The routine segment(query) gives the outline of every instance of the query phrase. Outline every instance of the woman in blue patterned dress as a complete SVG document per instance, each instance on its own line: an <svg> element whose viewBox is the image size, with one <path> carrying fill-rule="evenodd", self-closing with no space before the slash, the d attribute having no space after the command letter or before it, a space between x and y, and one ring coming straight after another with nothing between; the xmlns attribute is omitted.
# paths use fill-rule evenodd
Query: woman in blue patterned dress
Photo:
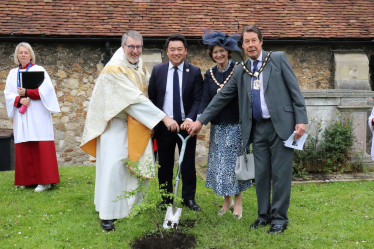
<svg viewBox="0 0 374 249"><path fill-rule="evenodd" d="M238 99L236 98L227 105L211 122L206 187L211 188L219 195L224 195L224 203L222 209L218 210L218 215L222 215L231 208L234 208L234 217L239 219L242 217L241 192L252 186L251 180L243 181L237 181L235 174L236 156L243 154L241 134L241 128L239 122L239 114ZM204 88L200 106L197 113L201 114L219 90L223 88L232 75L236 63L231 60L233 51L241 51L237 44L240 37L235 35L230 37L220 31L207 33L202 36L204 44L209 45L208 50L208 54L213 61L218 65L206 71L204 78ZM232 198L231 195L235 195L235 203Z"/></svg>

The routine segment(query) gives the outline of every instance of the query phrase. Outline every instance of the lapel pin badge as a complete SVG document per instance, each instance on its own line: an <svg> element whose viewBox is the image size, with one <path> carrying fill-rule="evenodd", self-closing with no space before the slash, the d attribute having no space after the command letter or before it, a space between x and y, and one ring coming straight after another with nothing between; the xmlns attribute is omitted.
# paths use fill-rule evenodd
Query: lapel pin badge
<svg viewBox="0 0 374 249"><path fill-rule="evenodd" d="M189 69L186 69L186 72L189 72Z"/></svg>

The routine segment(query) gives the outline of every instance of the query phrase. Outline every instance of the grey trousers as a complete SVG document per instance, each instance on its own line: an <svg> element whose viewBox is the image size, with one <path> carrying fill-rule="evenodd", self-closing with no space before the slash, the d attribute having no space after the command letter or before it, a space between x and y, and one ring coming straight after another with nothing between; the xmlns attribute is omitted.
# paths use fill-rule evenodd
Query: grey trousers
<svg viewBox="0 0 374 249"><path fill-rule="evenodd" d="M258 220L265 221L270 221L276 225L284 225L288 223L288 219L287 212L289 207L290 201L292 174L293 154L293 149L285 147L282 139L277 134L272 123L271 119L263 119L260 121L254 121L252 126L254 161L255 161L255 182L258 207ZM272 200L270 200L271 190L271 185L273 185L272 192Z"/></svg>

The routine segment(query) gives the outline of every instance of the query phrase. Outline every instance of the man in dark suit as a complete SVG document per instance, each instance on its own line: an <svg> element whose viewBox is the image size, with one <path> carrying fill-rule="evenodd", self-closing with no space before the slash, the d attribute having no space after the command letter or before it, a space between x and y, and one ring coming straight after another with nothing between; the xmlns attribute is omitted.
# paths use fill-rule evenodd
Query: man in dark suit
<svg viewBox="0 0 374 249"><path fill-rule="evenodd" d="M154 66L148 87L149 99L160 109L165 112L167 116L174 119L180 126L182 136L186 137L188 134L185 130L189 124L195 120L203 89L203 80L200 69L184 61L187 54L187 45L185 37L176 33L168 38L165 45L169 61L158 65ZM161 188L165 188L168 193L173 193L173 174L175 146L178 145L179 151L181 148L181 141L176 132L167 129L165 125L161 123L155 127L154 135L157 139L157 143L160 168L158 172L158 176L160 185L167 184ZM195 156L196 144L196 136L188 140L181 169L182 179L183 184L182 191L182 197L186 206L195 211L202 211L195 201L196 183ZM160 205L165 209L165 205L169 204L172 200L164 198Z"/></svg>
<svg viewBox="0 0 374 249"><path fill-rule="evenodd" d="M196 122L190 125L188 129L190 135L196 134L201 128L202 124L206 124L232 99L238 95L239 101L240 121L242 125L242 135L244 146L253 141L253 148L255 164L256 191L258 204L258 217L249 229L255 229L272 223L269 233L281 233L287 228L288 220L287 212L289 207L291 188L293 156L293 149L284 146L283 142L296 130L295 140L305 133L305 125L308 121L305 102L299 87L296 77L284 52L273 52L267 61L268 52L262 50L263 39L260 30L254 25L249 25L244 28L242 35L243 47L245 52L250 58L242 65L237 66L231 79L215 97ZM272 184L272 199L270 201L271 185ZM262 71L261 66L268 61Z"/></svg>

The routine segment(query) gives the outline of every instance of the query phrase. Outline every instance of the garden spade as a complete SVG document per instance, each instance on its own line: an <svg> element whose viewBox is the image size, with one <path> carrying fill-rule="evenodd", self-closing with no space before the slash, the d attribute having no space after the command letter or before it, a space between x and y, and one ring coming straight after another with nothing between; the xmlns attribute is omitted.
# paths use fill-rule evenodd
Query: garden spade
<svg viewBox="0 0 374 249"><path fill-rule="evenodd" d="M178 225L180 217L181 217L182 208L177 208L176 205L176 201L174 197L173 202L173 206L168 206L163 226L166 229L172 228L176 229ZM189 136L185 137L184 139L182 135L178 134L182 141L182 146L180 155L179 160L178 168L177 172L174 196L177 196L178 192L180 177L181 165L183 161L187 140L191 137Z"/></svg>

